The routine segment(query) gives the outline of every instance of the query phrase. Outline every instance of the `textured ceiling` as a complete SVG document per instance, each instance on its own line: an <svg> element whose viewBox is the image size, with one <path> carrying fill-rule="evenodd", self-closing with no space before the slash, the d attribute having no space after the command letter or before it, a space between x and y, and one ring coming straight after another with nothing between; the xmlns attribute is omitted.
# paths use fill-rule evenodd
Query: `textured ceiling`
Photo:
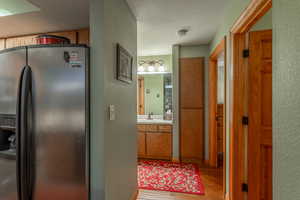
<svg viewBox="0 0 300 200"><path fill-rule="evenodd" d="M228 1L229 0L127 0L130 6L137 17L138 21L138 51L139 55L149 55L170 54L172 45L177 44L185 44L189 45L204 44L208 44L213 38L224 14L225 7ZM178 30L187 27L191 30L186 36L180 37L176 34Z"/></svg>
<svg viewBox="0 0 300 200"><path fill-rule="evenodd" d="M87 27L89 26L89 0L27 0L31 3L40 9L40 11L21 14L10 16L0 17L0 25L1 29L0 33L0 37L14 36L19 35L24 35L34 33L48 32L62 30L68 30ZM1 4L0 7L1 10Z"/></svg>

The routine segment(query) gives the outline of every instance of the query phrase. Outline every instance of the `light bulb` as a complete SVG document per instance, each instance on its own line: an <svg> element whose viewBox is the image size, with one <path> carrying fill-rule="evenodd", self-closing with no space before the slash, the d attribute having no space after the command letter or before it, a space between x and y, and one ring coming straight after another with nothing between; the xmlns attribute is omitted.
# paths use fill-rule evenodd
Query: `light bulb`
<svg viewBox="0 0 300 200"><path fill-rule="evenodd" d="M139 66L138 69L139 72L144 72L145 70L146 69L142 66Z"/></svg>
<svg viewBox="0 0 300 200"><path fill-rule="evenodd" d="M165 70L165 68L162 64L161 67L160 65L158 69L159 71L160 72L164 72Z"/></svg>
<svg viewBox="0 0 300 200"><path fill-rule="evenodd" d="M148 70L149 72L153 72L155 70L154 66L148 66Z"/></svg>

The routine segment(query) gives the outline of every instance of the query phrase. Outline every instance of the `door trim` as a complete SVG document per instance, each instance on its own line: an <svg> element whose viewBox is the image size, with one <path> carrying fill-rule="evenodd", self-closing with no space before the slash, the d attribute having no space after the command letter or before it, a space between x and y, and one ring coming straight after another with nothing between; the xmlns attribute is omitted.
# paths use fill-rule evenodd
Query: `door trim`
<svg viewBox="0 0 300 200"><path fill-rule="evenodd" d="M138 90L137 105L138 115L145 115L145 93L144 88L145 90L144 83L144 77L138 77L138 85L137 83Z"/></svg>
<svg viewBox="0 0 300 200"><path fill-rule="evenodd" d="M217 83L218 79L217 74L217 65L218 57L224 50L224 96L223 127L223 150L224 154L223 159L223 193L225 198L226 188L226 107L227 103L226 98L227 71L226 60L227 56L226 51L226 35L212 53L209 58L209 165L213 167L217 167L217 129L216 131L217 124L215 119L216 117L217 109L216 111L217 105Z"/></svg>
<svg viewBox="0 0 300 200"><path fill-rule="evenodd" d="M229 104L233 106L230 110L230 142L230 172L229 196L230 200L240 200L244 199L244 194L241 189L241 186L243 182L243 178L246 172L245 170L245 150L243 132L245 131L241 120L244 113L244 109L246 100L245 91L246 87L245 82L247 75L246 67L247 63L243 57L243 51L246 47L246 34L256 22L268 12L272 6L272 0L252 0L245 10L243 12L230 30L230 37L232 49L231 55L232 71L233 79L231 87L232 91Z"/></svg>

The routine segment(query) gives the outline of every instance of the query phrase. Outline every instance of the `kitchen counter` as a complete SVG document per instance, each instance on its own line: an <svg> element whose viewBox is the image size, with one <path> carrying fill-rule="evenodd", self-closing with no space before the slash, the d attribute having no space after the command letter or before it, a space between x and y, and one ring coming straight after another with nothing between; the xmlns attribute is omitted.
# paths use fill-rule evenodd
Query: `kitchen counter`
<svg viewBox="0 0 300 200"><path fill-rule="evenodd" d="M173 121L171 120L155 119L150 119L152 120L146 119L138 119L137 122L137 124L165 124L172 125L173 123Z"/></svg>

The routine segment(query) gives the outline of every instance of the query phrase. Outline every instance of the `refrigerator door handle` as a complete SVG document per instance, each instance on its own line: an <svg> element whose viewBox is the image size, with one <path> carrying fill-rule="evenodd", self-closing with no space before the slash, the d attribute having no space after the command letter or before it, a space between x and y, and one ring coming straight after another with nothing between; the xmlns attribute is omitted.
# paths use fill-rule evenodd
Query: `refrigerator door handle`
<svg viewBox="0 0 300 200"><path fill-rule="evenodd" d="M32 192L32 164L33 166L32 159L33 157L31 152L33 147L32 132L32 74L30 66L25 66L22 72L20 81L18 94L17 113L17 126L16 130L17 140L17 178L18 194L19 200L30 200Z"/></svg>

